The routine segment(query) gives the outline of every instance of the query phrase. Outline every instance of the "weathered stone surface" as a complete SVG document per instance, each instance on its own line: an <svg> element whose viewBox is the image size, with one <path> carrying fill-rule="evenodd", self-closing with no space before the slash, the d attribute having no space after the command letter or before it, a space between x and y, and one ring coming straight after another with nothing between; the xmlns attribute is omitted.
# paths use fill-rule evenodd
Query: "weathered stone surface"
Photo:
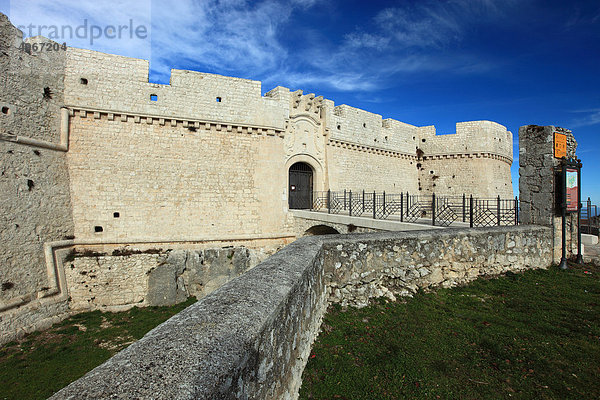
<svg viewBox="0 0 600 400"><path fill-rule="evenodd" d="M220 287L230 280L246 271L267 257L268 252L263 252L252 250L245 248L221 248L219 249L207 249L202 252L188 252L187 260L183 274L188 293L198 298L203 297Z"/></svg>
<svg viewBox="0 0 600 400"><path fill-rule="evenodd" d="M521 208L520 220L521 224L535 224L553 227L553 258L555 263L560 262L562 247L562 227L560 206L556 201L555 193L560 182L560 178L557 174L561 161L554 157L554 133L566 134L567 140L567 158L576 158L577 143L571 131L560 127L548 126L527 125L519 128L519 149L520 153L519 162L519 174L520 210ZM567 231L567 258L577 253L577 239L576 214L568 214L566 218Z"/></svg>
<svg viewBox="0 0 600 400"><path fill-rule="evenodd" d="M189 252L185 250L174 250L169 252L166 258L165 263L171 265L175 267L175 275L181 275L186 267L187 259L189 255Z"/></svg>
<svg viewBox="0 0 600 400"><path fill-rule="evenodd" d="M277 247L258 249L249 249L245 247L210 248L206 249L158 251L154 249L143 252L132 247L116 249L112 254L96 253L83 250L77 253L73 260L66 264L65 273L70 299L68 303L70 310L115 310L138 306L172 305L183 301L190 296L202 298L232 279L240 275L276 251Z"/></svg>
<svg viewBox="0 0 600 400"><path fill-rule="evenodd" d="M100 309L105 310L131 307L135 305L146 305L145 301L149 290L149 275L160 263L160 256L156 254L134 254L123 256L101 254L84 256L79 252L73 260L65 264L65 274L69 296L69 309L73 311L79 311Z"/></svg>
<svg viewBox="0 0 600 400"><path fill-rule="evenodd" d="M396 233L377 233L360 235L360 239L346 238L325 240L324 249L327 285L331 287L329 301L361 307L367 305L372 298L382 296L412 295L418 288L427 288L437 286L449 287L465 283L482 275L495 275L509 271L516 271L531 268L545 268L552 262L551 229L532 226L515 227L475 228L471 229L457 228L435 231L420 231Z"/></svg>
<svg viewBox="0 0 600 400"><path fill-rule="evenodd" d="M5 342L25 332L48 325L48 321L56 321L66 314L67 308L65 299L52 295L40 303L37 299L48 295L48 288L53 286L49 276L44 256L43 243L71 238L74 234L74 227L67 160L65 152L13 143L15 136L24 137L59 144L60 110L64 103L65 51L28 53L18 48L23 44L22 33L13 26L5 15L0 13L0 149L0 283L2 287L0 293L0 342ZM17 309L10 304L23 304ZM35 39L48 44L46 39Z"/></svg>
<svg viewBox="0 0 600 400"><path fill-rule="evenodd" d="M320 240L316 238L305 238L290 245L241 277L235 279L150 332L146 336L52 397L56 399L140 398L173 399L289 399L297 396L301 375L326 307L326 301Z"/></svg>
<svg viewBox="0 0 600 400"><path fill-rule="evenodd" d="M177 300L177 272L175 267L171 264L166 263L151 270L148 277L148 284L147 303L151 306L165 306L175 304Z"/></svg>

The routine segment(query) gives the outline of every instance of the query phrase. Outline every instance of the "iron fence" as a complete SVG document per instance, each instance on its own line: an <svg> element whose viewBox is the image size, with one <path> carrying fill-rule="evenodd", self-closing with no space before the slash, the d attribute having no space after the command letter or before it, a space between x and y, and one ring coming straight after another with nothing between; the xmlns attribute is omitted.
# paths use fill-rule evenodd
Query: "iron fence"
<svg viewBox="0 0 600 400"><path fill-rule="evenodd" d="M586 234L599 235L600 227L600 217L598 214L598 206L593 204L590 198L585 202L584 201L581 211L581 218L580 222L581 232Z"/></svg>
<svg viewBox="0 0 600 400"><path fill-rule="evenodd" d="M390 194L385 192L347 191L329 191L323 192L313 192L312 210L334 214L346 214L350 216L362 216L377 219L393 219L401 222L422 223L430 223L437 226L448 226L455 222L468 224L472 227L477 226L499 226L518 225L518 199L484 198L476 198L469 196L412 195L408 193Z"/></svg>

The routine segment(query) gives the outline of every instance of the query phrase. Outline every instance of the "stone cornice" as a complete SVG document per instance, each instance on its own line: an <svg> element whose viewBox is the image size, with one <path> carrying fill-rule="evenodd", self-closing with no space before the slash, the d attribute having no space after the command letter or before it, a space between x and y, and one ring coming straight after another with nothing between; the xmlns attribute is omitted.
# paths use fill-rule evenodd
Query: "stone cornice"
<svg viewBox="0 0 600 400"><path fill-rule="evenodd" d="M424 161L431 160L452 159L467 158L488 158L503 161L510 165L511 165L513 161L512 157L507 157L507 156L492 152L480 151L476 152L454 153L442 153L426 155L422 156Z"/></svg>
<svg viewBox="0 0 600 400"><path fill-rule="evenodd" d="M331 146L343 148L361 152L370 153L398 158L408 159L415 161L417 160L417 156L412 154L379 147L372 146L335 139L330 139L328 144ZM508 157L494 152L478 151L476 152L454 153L442 153L426 155L421 156L423 161L432 160L450 159L471 158L488 158L503 161L510 165L511 165L513 161L512 157Z"/></svg>
<svg viewBox="0 0 600 400"><path fill-rule="evenodd" d="M107 110L75 106L68 106L70 116L74 117L87 118L89 113L95 119L101 119L105 118L110 121L118 121L125 122L132 120L136 123L142 123L150 125L157 124L163 126L168 125L172 127L181 126L184 128L191 128L232 132L273 136L278 136L283 137L284 129L279 127L269 126L264 126L235 122L227 122L187 117L169 116L131 112L125 111Z"/></svg>
<svg viewBox="0 0 600 400"><path fill-rule="evenodd" d="M384 148L355 143L334 139L330 139L328 145L352 150L362 152L375 154L398 158L407 159L416 161L417 159L416 155Z"/></svg>

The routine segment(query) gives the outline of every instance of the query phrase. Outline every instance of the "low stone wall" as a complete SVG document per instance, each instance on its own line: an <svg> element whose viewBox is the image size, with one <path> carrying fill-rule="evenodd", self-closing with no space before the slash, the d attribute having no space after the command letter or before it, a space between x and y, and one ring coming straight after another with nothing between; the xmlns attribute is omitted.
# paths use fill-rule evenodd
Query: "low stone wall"
<svg viewBox="0 0 600 400"><path fill-rule="evenodd" d="M309 355L311 344L316 336L327 304L323 270L321 242L316 236L293 243L239 278L235 279L154 329L141 339L83 377L54 395L54 399L143 398L172 399L288 399L297 397L301 375Z"/></svg>
<svg viewBox="0 0 600 400"><path fill-rule="evenodd" d="M53 399L133 398L214 399L296 399L301 382L300 378L329 300L362 306L372 297L410 294L420 287L456 285L482 275L494 275L505 271L548 267L552 261L551 228L535 226L492 228L461 228L432 231L391 232L334 236L315 236L301 238L246 273L230 282L150 332L140 340L85 376L54 395Z"/></svg>
<svg viewBox="0 0 600 400"><path fill-rule="evenodd" d="M27 303L20 307L7 310L0 310L0 345L22 337L28 333L49 328L54 324L63 320L70 316L66 297L58 295L51 297L26 299Z"/></svg>
<svg viewBox="0 0 600 400"><path fill-rule="evenodd" d="M330 294L330 301L345 305L366 306L371 298L384 297L395 300L397 295L405 296L411 295L419 289L437 286L449 287L468 282L480 276L496 275L509 271L516 271L533 268L547 268L552 262L552 238L550 229L531 226L480 228L473 229L453 228L436 231L428 231L368 234L325 242L324 248L327 284Z"/></svg>

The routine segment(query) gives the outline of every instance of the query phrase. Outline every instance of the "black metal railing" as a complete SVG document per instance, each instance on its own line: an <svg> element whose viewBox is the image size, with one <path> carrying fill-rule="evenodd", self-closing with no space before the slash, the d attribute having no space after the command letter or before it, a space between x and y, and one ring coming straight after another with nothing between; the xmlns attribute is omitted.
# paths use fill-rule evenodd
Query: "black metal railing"
<svg viewBox="0 0 600 400"><path fill-rule="evenodd" d="M583 206L581 210L581 219L580 224L581 228L581 232L586 234L599 235L600 227L600 217L598 214L598 206L593 204L589 197L587 201L583 202Z"/></svg>
<svg viewBox="0 0 600 400"><path fill-rule="evenodd" d="M408 193L392 194L381 192L352 191L348 190L340 191L329 191L323 192L313 192L312 210L334 214L346 214L350 216L360 216L378 219L393 219L401 222L422 223L430 223L437 226L448 226L455 222L468 224L472 227L477 226L499 226L518 225L518 199L503 199L499 196L495 198L477 198L470 196L412 195Z"/></svg>

